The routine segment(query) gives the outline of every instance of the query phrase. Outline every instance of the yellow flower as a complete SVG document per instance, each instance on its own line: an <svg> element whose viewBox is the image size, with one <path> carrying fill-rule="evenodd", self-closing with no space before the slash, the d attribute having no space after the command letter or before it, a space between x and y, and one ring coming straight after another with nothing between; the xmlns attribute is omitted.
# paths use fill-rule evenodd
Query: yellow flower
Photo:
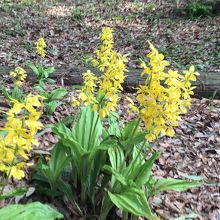
<svg viewBox="0 0 220 220"><path fill-rule="evenodd" d="M166 134L171 137L173 137L175 133L175 132L172 128L168 128L166 131Z"/></svg>
<svg viewBox="0 0 220 220"><path fill-rule="evenodd" d="M146 139L150 142L154 141L157 137L155 137L157 136L151 133L147 135L146 134Z"/></svg>
<svg viewBox="0 0 220 220"><path fill-rule="evenodd" d="M106 27L102 29L101 39L100 37L102 44L100 50L96 50L95 52L97 57L96 59L93 59L93 64L99 68L101 70L99 71L104 71L107 66L109 66L111 53L112 53L113 43L113 34L112 36L113 31L111 28Z"/></svg>
<svg viewBox="0 0 220 220"><path fill-rule="evenodd" d="M109 115L109 111L105 108L101 108L100 110L99 108L99 114L101 118L104 118Z"/></svg>
<svg viewBox="0 0 220 220"><path fill-rule="evenodd" d="M44 38L39 38L35 43L35 47L37 55L38 53L43 59L46 55L46 51L45 48L47 48L46 42L45 42Z"/></svg>
<svg viewBox="0 0 220 220"><path fill-rule="evenodd" d="M74 97L72 97L71 100L71 105L73 108L80 105L80 102Z"/></svg>
<svg viewBox="0 0 220 220"><path fill-rule="evenodd" d="M138 106L134 105L133 101L129 100L130 104L129 105L131 111L135 111L139 113L139 117L143 122L148 133L146 138L150 141L152 141L160 136L165 135L172 137L175 133L173 127L178 125L178 121L180 120L180 115L186 112L186 107L190 105L191 97L189 96L193 94L193 88L190 81L196 80L196 75L198 75L195 71L195 69L192 65L189 70L183 72L184 76L180 74L176 71L166 68L170 65L168 61L165 60L163 54L160 54L150 42L149 45L151 52L146 56L149 60L148 64L142 61L141 66L143 69L141 76L147 76L144 85L138 86L137 91L137 96Z"/></svg>
<svg viewBox="0 0 220 220"><path fill-rule="evenodd" d="M92 104L95 103L95 98L94 96L96 84L97 78L89 69L87 72L83 74L84 84L84 86L82 88L78 98L86 105ZM80 104L75 101L74 105L75 104Z"/></svg>
<svg viewBox="0 0 220 220"><path fill-rule="evenodd" d="M78 99L74 99L73 106L79 105L79 101L83 102L86 105L90 105L92 110L99 112L100 117L107 117L111 111L115 111L117 105L118 99L118 95L123 89L122 85L124 82L125 77L124 73L127 71L126 67L127 59L127 55L123 55L113 50L113 37L112 32L114 31L110 28L103 28L101 36L101 45L100 49L95 51L96 58L92 60L93 65L97 67L103 73L99 77L95 76L90 70L83 74L84 84L78 96Z"/></svg>
<svg viewBox="0 0 220 220"><path fill-rule="evenodd" d="M134 103L134 102L130 97L126 97L126 98L129 102L128 106L130 110L129 113L129 114L136 113L137 112L138 114L139 110L138 108Z"/></svg>
<svg viewBox="0 0 220 220"><path fill-rule="evenodd" d="M23 69L24 68L19 67L15 68L15 70L10 72L10 76L13 77L14 82L15 80L15 85L19 87L22 85L25 80L27 75L25 70Z"/></svg>
<svg viewBox="0 0 220 220"><path fill-rule="evenodd" d="M30 93L26 98L23 103L19 102L16 100L11 100L12 107L7 114L8 115L7 120L3 129L0 129L6 131L5 136L1 139L0 144L0 165L1 163L0 170L1 172L5 172L9 177L12 176L18 179L24 178L24 173L22 169L26 163L21 160L28 160L28 153L30 152L32 144L39 144L35 137L37 131L44 126L38 121L42 113L39 109L41 109L41 102L38 100L42 97L38 96L34 96Z"/></svg>
<svg viewBox="0 0 220 220"><path fill-rule="evenodd" d="M24 176L25 175L23 170L22 170L25 164L26 163L19 163L15 165L10 168L8 172L9 173L9 177L12 176L19 180L23 178Z"/></svg>
<svg viewBox="0 0 220 220"><path fill-rule="evenodd" d="M189 70L187 70L183 71L184 74L185 86L189 88L191 85L190 81L196 81L196 76L200 75L199 74L198 72L195 72L195 68L194 66L190 66Z"/></svg>

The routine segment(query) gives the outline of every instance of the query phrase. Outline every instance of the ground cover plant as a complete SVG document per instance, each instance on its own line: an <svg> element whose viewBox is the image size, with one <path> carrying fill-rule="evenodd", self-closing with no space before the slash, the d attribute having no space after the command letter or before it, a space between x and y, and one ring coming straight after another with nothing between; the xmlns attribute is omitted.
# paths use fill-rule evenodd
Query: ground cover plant
<svg viewBox="0 0 220 220"><path fill-rule="evenodd" d="M33 177L36 182L36 188L43 192L48 196L54 199L63 196L69 201L75 214L75 218L80 217L94 219L107 219L119 217L123 219L138 219L139 215L151 220L160 218L152 212L148 200L162 191L171 190L180 191L200 186L200 182L196 180L183 180L172 178L159 178L153 175L152 170L153 165L160 156L159 152L152 151L152 145L156 143L158 138L165 135L172 137L175 133L173 127L177 126L181 114L185 113L190 104L194 88L190 81L195 81L198 74L193 66L181 73L170 68L169 62L165 60L163 54L159 53L149 41L150 52L147 56L147 62L141 61L142 70L141 75L146 78L145 84L137 87L137 103L128 97L128 105L133 118L129 123L123 123L115 112L120 95L123 89L122 85L126 76L127 55L123 55L114 50L113 32L112 28L102 28L100 49L95 50L95 57L91 59L91 63L100 70L100 75L96 76L89 69L84 75L84 85L79 91L77 96L72 97L71 106L79 108L79 113L73 123L60 122L50 125L54 134L58 136L58 143L53 147L51 157L47 159L42 157L38 163ZM26 163L32 145L39 145L34 134L44 126L38 121L43 112L42 106L44 101L48 114L48 103L59 98L63 98L68 92L63 89L55 89L50 94L44 93L37 95L28 94L21 102L7 94L6 96L12 104L12 108L7 113L7 121L2 132L2 143L1 148L3 157L1 162L2 180L2 193L10 178L22 179L24 175L23 169ZM38 203L18 207L11 205L3 209L0 215L5 216L14 208L18 210L27 210L25 215L28 220L30 213L31 205L39 205L46 210L44 215L51 213L51 219L60 218L64 216ZM17 86L21 86L24 82L27 73L20 67L9 73ZM45 44L41 45L35 50L42 57L46 56ZM22 192L16 191L8 197ZM116 210L120 210L119 215Z"/></svg>

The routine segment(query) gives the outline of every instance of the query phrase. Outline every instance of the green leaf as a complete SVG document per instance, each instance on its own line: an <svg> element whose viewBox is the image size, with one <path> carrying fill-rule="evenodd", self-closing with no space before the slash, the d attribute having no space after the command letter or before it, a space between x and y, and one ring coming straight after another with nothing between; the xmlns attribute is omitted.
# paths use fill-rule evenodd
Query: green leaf
<svg viewBox="0 0 220 220"><path fill-rule="evenodd" d="M57 81L56 80L49 78L47 78L46 80L49 84L53 84Z"/></svg>
<svg viewBox="0 0 220 220"><path fill-rule="evenodd" d="M138 119L134 119L126 125L124 129L122 131L122 142L123 146L126 146L126 149L129 145L131 149L133 145L137 145L147 140L145 139L147 132L148 131L139 131L141 130L137 127L138 125ZM131 136L132 134L132 138Z"/></svg>
<svg viewBox="0 0 220 220"><path fill-rule="evenodd" d="M145 141L146 140L146 136L148 132L146 131L138 131L134 134L133 141L132 139L133 144L139 144Z"/></svg>
<svg viewBox="0 0 220 220"><path fill-rule="evenodd" d="M102 131L102 138L103 140L108 139L109 135L107 131L103 128Z"/></svg>
<svg viewBox="0 0 220 220"><path fill-rule="evenodd" d="M122 131L122 135L124 140L130 139L130 137L132 133L135 128L136 124L137 126L137 121L139 120L135 119L131 121L125 126L125 127Z"/></svg>
<svg viewBox="0 0 220 220"><path fill-rule="evenodd" d="M171 220L185 220L194 219L199 217L201 216L196 213L191 213L189 214L183 215L179 217L170 219Z"/></svg>
<svg viewBox="0 0 220 220"><path fill-rule="evenodd" d="M52 73L55 72L55 68L53 67L49 67L43 70L47 73L47 77L50 76L48 75Z"/></svg>
<svg viewBox="0 0 220 220"><path fill-rule="evenodd" d="M15 189L9 192L5 193L1 195L0 196L0 201L4 199L11 198L12 197L24 195L27 191L27 189L25 188L19 188Z"/></svg>
<svg viewBox="0 0 220 220"><path fill-rule="evenodd" d="M53 174L50 169L50 167L46 164L44 164L43 159L40 159L37 165L37 171L38 171L36 175L35 174L34 179L41 180L39 181L48 182L54 189L55 185L55 182Z"/></svg>
<svg viewBox="0 0 220 220"><path fill-rule="evenodd" d="M80 115L78 120L74 126L73 128L73 132L75 139L84 149L89 150L99 145L100 144L100 140L99 139L102 134L102 126L101 121L97 112L95 111L91 111L90 107L85 107L81 109Z"/></svg>
<svg viewBox="0 0 220 220"><path fill-rule="evenodd" d="M127 186L128 182L122 174L121 174L116 170L110 166L109 165L105 165L103 168L103 170L107 171L112 175L114 176L116 180L120 182L122 185ZM113 182L112 184L114 184Z"/></svg>
<svg viewBox="0 0 220 220"><path fill-rule="evenodd" d="M0 210L0 219L9 220L49 220L62 219L63 217L64 216L60 213L56 211L49 206L41 203L39 202L34 202L29 204L23 205L9 205L1 209Z"/></svg>
<svg viewBox="0 0 220 220"><path fill-rule="evenodd" d="M166 179L159 179L154 186L154 194L156 194L160 192L169 190L182 191L186 190L190 188L198 187L202 184L200 182L196 181L189 181L177 179L168 178Z"/></svg>
<svg viewBox="0 0 220 220"><path fill-rule="evenodd" d="M42 81L46 78L44 68L40 65L38 65L37 69L38 67L38 73L39 73L38 75L39 85L41 80Z"/></svg>
<svg viewBox="0 0 220 220"><path fill-rule="evenodd" d="M111 200L117 207L123 211L131 213L137 216L143 216L149 219L150 220L159 220L159 218L155 215L152 213L147 200L143 191L139 189L132 187L130 187L117 194L115 193L108 192L108 194Z"/></svg>
<svg viewBox="0 0 220 220"><path fill-rule="evenodd" d="M34 64L30 63L26 65L29 67L30 67L33 72L38 76L39 74L39 70L38 69Z"/></svg>
<svg viewBox="0 0 220 220"><path fill-rule="evenodd" d="M69 128L66 127L65 124L61 123L57 124L56 124L52 129L53 132L58 135L59 140L64 144L62 145L69 147L74 154L76 154L76 158L78 158L79 159L82 155L86 153L85 149L75 140L75 136L74 135Z"/></svg>
<svg viewBox="0 0 220 220"><path fill-rule="evenodd" d="M39 85L35 85L37 86L34 86L34 90L35 89L41 92L44 92L44 90L43 86Z"/></svg>
<svg viewBox="0 0 220 220"><path fill-rule="evenodd" d="M124 154L123 150L119 147L113 147L115 148L110 148L108 149L108 153L110 161L112 168L113 168L117 170L118 170L123 168L124 158Z"/></svg>
<svg viewBox="0 0 220 220"><path fill-rule="evenodd" d="M120 129L116 116L112 114L111 113L108 119L109 122L107 123L110 125L108 131L110 135L114 135L119 137L121 134Z"/></svg>
<svg viewBox="0 0 220 220"><path fill-rule="evenodd" d="M142 186L148 181L150 176L151 176L151 172L153 165L156 159L157 160L159 158L160 154L161 153L155 152L150 159L149 159L142 165L141 165L138 169L134 170L134 175L132 175L136 184L138 184L136 185L140 187Z"/></svg>
<svg viewBox="0 0 220 220"><path fill-rule="evenodd" d="M117 141L114 139L108 139L104 140L101 142L99 146L97 146L98 149L103 150L107 150L114 147L117 147Z"/></svg>
<svg viewBox="0 0 220 220"><path fill-rule="evenodd" d="M50 101L59 99L63 99L66 94L67 94L67 90L63 88L59 88L54 90L50 93L49 97Z"/></svg>
<svg viewBox="0 0 220 220"><path fill-rule="evenodd" d="M202 176L188 175L190 176L185 176L185 178L192 180L199 181L203 180L203 177Z"/></svg>
<svg viewBox="0 0 220 220"><path fill-rule="evenodd" d="M72 88L77 90L81 90L83 86L84 85L73 85Z"/></svg>
<svg viewBox="0 0 220 220"><path fill-rule="evenodd" d="M55 112L56 108L60 106L62 103L63 102L56 101L52 101L50 102L45 104L46 107L49 114L51 115Z"/></svg>
<svg viewBox="0 0 220 220"><path fill-rule="evenodd" d="M19 101L22 101L23 96L23 92L19 87L15 86L12 91L11 98L15 99Z"/></svg>
<svg viewBox="0 0 220 220"><path fill-rule="evenodd" d="M51 171L53 174L55 180L58 180L62 172L65 167L70 161L70 156L66 154L65 147L61 144L58 142L54 147L52 151L51 158L49 162L49 166Z"/></svg>
<svg viewBox="0 0 220 220"><path fill-rule="evenodd" d="M4 85L4 83L2 82L0 82L0 91L1 93L6 99L11 100L11 97L9 93Z"/></svg>

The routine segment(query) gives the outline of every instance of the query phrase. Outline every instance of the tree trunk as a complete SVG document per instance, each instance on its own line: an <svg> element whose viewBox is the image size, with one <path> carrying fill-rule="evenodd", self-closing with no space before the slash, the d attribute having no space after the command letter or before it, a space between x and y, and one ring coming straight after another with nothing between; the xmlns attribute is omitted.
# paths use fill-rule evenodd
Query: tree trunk
<svg viewBox="0 0 220 220"><path fill-rule="evenodd" d="M208 73L200 72L200 76L198 77L197 81L192 84L196 86L195 93L195 97L201 98L202 97L210 98L211 97L215 94L215 98L220 98L220 72L210 72ZM82 74L88 69L84 68L65 68L61 67L63 68L57 68L55 72L56 73L51 74L50 77L56 80L58 84L63 84L67 86L75 85L79 85L83 83ZM134 69L125 74L127 75L124 85L124 90L128 92L134 92L135 90L134 88L139 84L143 84L144 80L144 78L140 77L140 74L141 70L139 69ZM0 65L0 75L4 79L9 79L8 73L13 68L5 67L1 67ZM27 70L28 72L28 81L33 82L34 82L35 78L36 78L32 72L31 74L31 70ZM95 73L96 71L93 69L90 70Z"/></svg>

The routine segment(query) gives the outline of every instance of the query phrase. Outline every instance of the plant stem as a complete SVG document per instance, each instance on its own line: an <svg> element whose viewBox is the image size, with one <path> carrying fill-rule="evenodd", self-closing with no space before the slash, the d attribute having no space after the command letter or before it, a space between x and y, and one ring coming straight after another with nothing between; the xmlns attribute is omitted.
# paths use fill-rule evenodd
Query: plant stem
<svg viewBox="0 0 220 220"><path fill-rule="evenodd" d="M81 180L82 181L81 184L81 197L80 195L81 199L81 203L84 204L85 204L86 198L86 192L87 194L86 190L87 192L86 187L86 183L85 185L86 180L85 182Z"/></svg>
<svg viewBox="0 0 220 220"><path fill-rule="evenodd" d="M128 218L128 212L122 212L122 220L127 220Z"/></svg>
<svg viewBox="0 0 220 220"><path fill-rule="evenodd" d="M144 142L143 140L143 143L141 147L141 149L139 149L139 151L135 158L134 163L135 163L138 158L139 157L141 153L144 148L145 145L147 141L146 139ZM145 157L144 158L145 160Z"/></svg>
<svg viewBox="0 0 220 220"><path fill-rule="evenodd" d="M148 150L147 149L146 153L144 157L145 159L151 151L154 146L155 146L156 142L156 140L152 143L151 147L149 143Z"/></svg>
<svg viewBox="0 0 220 220"><path fill-rule="evenodd" d="M131 142L133 138L133 137L139 126L141 120L142 119L138 118L137 122L133 130L132 129L132 133L129 139L129 146ZM126 151L124 159L124 163L122 163L121 168L122 170L122 166L127 163L126 162L126 161L132 149L129 149L133 146L132 145L127 148L130 148Z"/></svg>
<svg viewBox="0 0 220 220"><path fill-rule="evenodd" d="M112 208L114 206L107 193L103 199L103 201L101 209L100 218L98 219L102 220L106 220L107 218L107 216L109 212Z"/></svg>

